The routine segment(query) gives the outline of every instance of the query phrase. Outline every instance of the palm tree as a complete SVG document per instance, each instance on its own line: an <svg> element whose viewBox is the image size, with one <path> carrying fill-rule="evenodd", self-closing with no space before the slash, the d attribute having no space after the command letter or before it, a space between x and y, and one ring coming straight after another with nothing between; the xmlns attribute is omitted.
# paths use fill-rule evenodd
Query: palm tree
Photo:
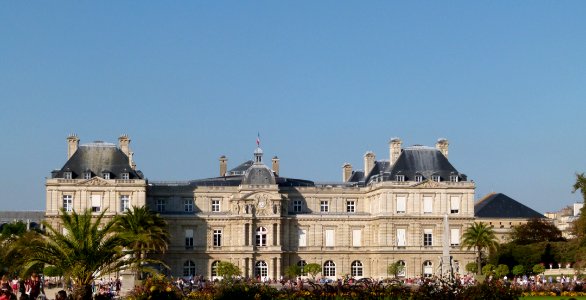
<svg viewBox="0 0 586 300"><path fill-rule="evenodd" d="M169 234L166 221L157 214L154 213L144 206L140 207L133 206L126 213L115 217L115 230L119 232L121 236L126 242L129 249L131 249L136 259L134 267L140 270L145 263L151 263L160 264L160 261L146 258L148 253L163 253L167 250L169 241Z"/></svg>
<svg viewBox="0 0 586 300"><path fill-rule="evenodd" d="M484 249L488 249L489 251L495 249L498 243L496 237L492 228L488 227L483 223L474 222L464 233L462 237L462 248L465 247L468 251L471 247L475 249L477 253L477 274L481 274L481 259L482 253Z"/></svg>
<svg viewBox="0 0 586 300"><path fill-rule="evenodd" d="M62 270L65 276L70 278L74 285L74 299L92 299L92 282L97 278L123 270L133 263L133 258L128 256L124 250L125 240L114 229L114 220L103 220L105 211L96 216L89 210L79 214L74 211L69 213L62 208L60 218L61 230L44 221L47 231L39 233L28 239L21 239L12 247L11 251L27 250L23 253L27 268L40 264L50 265Z"/></svg>

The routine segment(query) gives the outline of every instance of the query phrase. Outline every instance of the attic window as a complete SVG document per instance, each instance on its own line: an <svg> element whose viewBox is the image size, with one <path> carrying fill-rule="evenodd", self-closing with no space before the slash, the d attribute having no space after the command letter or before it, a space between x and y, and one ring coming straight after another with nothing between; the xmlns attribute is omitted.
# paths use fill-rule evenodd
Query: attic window
<svg viewBox="0 0 586 300"><path fill-rule="evenodd" d="M405 176L403 175L396 175L396 181L399 182L404 182L405 180Z"/></svg>
<svg viewBox="0 0 586 300"><path fill-rule="evenodd" d="M415 175L415 181L418 182L422 182L423 180L423 176L419 174Z"/></svg>
<svg viewBox="0 0 586 300"><path fill-rule="evenodd" d="M72 172L64 172L64 176L63 174L64 179L72 179Z"/></svg>
<svg viewBox="0 0 586 300"><path fill-rule="evenodd" d="M432 175L431 177L432 181L440 182L440 180L441 180L439 175Z"/></svg>
<svg viewBox="0 0 586 300"><path fill-rule="evenodd" d="M91 179L91 172L87 171L86 172L85 171L83 175L85 180L90 179Z"/></svg>
<svg viewBox="0 0 586 300"><path fill-rule="evenodd" d="M102 178L108 180L110 179L110 173L108 172L103 172L102 174Z"/></svg>
<svg viewBox="0 0 586 300"><path fill-rule="evenodd" d="M451 175L450 177L450 181L453 182L458 182L459 180L459 176L457 175Z"/></svg>
<svg viewBox="0 0 586 300"><path fill-rule="evenodd" d="M121 176L123 180L128 180L129 178L129 173L125 173L127 172L123 173L122 172Z"/></svg>

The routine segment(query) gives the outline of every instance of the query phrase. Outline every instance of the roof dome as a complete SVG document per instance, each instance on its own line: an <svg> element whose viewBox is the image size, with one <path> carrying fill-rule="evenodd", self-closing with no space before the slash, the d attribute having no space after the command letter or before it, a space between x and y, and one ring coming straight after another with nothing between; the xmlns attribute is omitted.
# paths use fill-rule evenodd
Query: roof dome
<svg viewBox="0 0 586 300"><path fill-rule="evenodd" d="M273 171L263 164L254 164L247 170L244 176L242 183L252 185L261 185L276 184L275 175L274 177Z"/></svg>

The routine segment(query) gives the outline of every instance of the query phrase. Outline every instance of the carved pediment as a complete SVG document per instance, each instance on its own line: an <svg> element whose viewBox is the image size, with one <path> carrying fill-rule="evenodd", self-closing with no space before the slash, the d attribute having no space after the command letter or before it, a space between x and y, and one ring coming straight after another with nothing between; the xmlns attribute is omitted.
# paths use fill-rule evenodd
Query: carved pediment
<svg viewBox="0 0 586 300"><path fill-rule="evenodd" d="M110 183L106 180L103 179L99 177L94 177L85 181L80 182L79 185L84 185L97 186L101 186L110 185Z"/></svg>
<svg viewBox="0 0 586 300"><path fill-rule="evenodd" d="M442 184L435 181L429 180L424 181L424 182L414 185L414 187L421 188L444 188L446 187Z"/></svg>

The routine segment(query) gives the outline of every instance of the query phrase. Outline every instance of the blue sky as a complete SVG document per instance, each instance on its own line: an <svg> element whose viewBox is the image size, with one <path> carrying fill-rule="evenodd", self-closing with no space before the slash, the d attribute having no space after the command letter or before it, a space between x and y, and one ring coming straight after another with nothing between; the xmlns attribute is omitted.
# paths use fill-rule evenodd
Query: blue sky
<svg viewBox="0 0 586 300"><path fill-rule="evenodd" d="M586 172L584 124L586 105L586 3L582 1L413 1L403 2L381 1L192 1L156 2L120 1L0 1L0 151L1 163L0 182L2 210L44 209L44 179L66 162L66 135L76 132L82 143L97 140L115 142L121 133L130 135L137 165L150 180L184 180L217 176L219 169L218 156L227 155L230 168L252 157L258 131L266 158L280 156L282 176L322 181L341 181L341 166L345 161L362 170L364 152L373 150L379 159L389 159L388 142L391 137L401 137L406 146L416 144L433 145L439 137L449 139L451 164L477 183L476 198L499 191L541 212L556 210L581 198L570 192L577 172Z"/></svg>

